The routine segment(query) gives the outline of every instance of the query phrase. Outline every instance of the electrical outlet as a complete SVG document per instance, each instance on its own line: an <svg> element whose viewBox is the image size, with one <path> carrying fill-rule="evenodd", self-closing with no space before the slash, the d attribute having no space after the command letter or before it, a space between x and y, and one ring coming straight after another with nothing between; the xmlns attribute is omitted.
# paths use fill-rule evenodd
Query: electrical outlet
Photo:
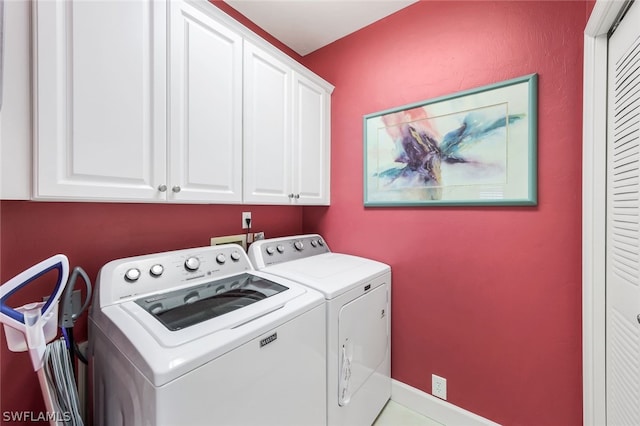
<svg viewBox="0 0 640 426"><path fill-rule="evenodd" d="M252 226L248 225L247 224L247 218L251 223L251 212L242 212L242 229L248 229Z"/></svg>
<svg viewBox="0 0 640 426"><path fill-rule="evenodd" d="M446 379L442 377L432 374L432 395L440 398L446 401L447 397L447 388Z"/></svg>

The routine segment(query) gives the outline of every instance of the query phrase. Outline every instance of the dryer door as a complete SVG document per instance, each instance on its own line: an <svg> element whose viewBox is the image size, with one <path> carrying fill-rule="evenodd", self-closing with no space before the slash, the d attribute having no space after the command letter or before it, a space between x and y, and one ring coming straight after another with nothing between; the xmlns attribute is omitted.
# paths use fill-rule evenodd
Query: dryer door
<svg viewBox="0 0 640 426"><path fill-rule="evenodd" d="M339 355L340 359L339 368L339 390L338 401L341 406L347 405L363 384L379 367L385 361L389 345L389 330L388 285L382 285L344 305L340 311L339 318Z"/></svg>

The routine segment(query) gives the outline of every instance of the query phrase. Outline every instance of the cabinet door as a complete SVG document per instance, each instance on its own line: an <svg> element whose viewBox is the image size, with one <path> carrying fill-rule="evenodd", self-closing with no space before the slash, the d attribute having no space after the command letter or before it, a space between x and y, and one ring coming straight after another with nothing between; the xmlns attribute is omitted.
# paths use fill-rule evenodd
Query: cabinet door
<svg viewBox="0 0 640 426"><path fill-rule="evenodd" d="M293 188L294 200L299 204L329 205L330 143L330 97L327 91L306 77L294 72L293 85L293 127L294 183Z"/></svg>
<svg viewBox="0 0 640 426"><path fill-rule="evenodd" d="M274 57L245 40L244 47L244 201L248 203L290 204L292 163L291 142L291 68Z"/></svg>
<svg viewBox="0 0 640 426"><path fill-rule="evenodd" d="M2 104L0 111L0 198L27 200L31 198L32 144L32 133L31 110L32 106L30 62L31 28L31 1L4 1L4 9L2 58L2 75L0 100Z"/></svg>
<svg viewBox="0 0 640 426"><path fill-rule="evenodd" d="M169 200L215 202L242 202L242 37L226 28L201 11L183 1L175 1L171 3L171 91L170 112L171 134L169 145Z"/></svg>
<svg viewBox="0 0 640 426"><path fill-rule="evenodd" d="M34 197L40 198L134 200L165 200L165 194L157 190L157 186L165 181L166 133L166 4L160 0L115 1L59 1L41 0L34 3L35 131Z"/></svg>

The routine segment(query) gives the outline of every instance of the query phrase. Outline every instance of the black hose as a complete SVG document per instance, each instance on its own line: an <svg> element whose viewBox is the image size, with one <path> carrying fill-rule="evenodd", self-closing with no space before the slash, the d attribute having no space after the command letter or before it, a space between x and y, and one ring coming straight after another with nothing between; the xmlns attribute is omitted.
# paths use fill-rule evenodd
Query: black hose
<svg viewBox="0 0 640 426"><path fill-rule="evenodd" d="M74 339L73 332L73 326L65 328L68 346L73 375L74 375L74 380L77 380L76 374L75 361L75 350L74 348L76 344Z"/></svg>
<svg viewBox="0 0 640 426"><path fill-rule="evenodd" d="M68 340L69 349L71 361L74 368L74 376L75 374L75 358L77 357L78 360L87 366L88 362L86 356L83 354L74 338L73 333L73 328L71 327L69 328L65 328Z"/></svg>
<svg viewBox="0 0 640 426"><path fill-rule="evenodd" d="M88 365L88 361L84 354L82 353L77 344L78 343L74 343L74 349L75 353L80 361L86 365Z"/></svg>

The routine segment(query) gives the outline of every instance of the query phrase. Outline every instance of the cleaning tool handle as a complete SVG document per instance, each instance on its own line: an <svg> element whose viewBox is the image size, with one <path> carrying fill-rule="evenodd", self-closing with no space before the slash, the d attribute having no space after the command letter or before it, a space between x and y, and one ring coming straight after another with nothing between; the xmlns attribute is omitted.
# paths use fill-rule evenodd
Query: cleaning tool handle
<svg viewBox="0 0 640 426"><path fill-rule="evenodd" d="M25 326L25 318L23 313L17 311L5 304L9 297L41 276L55 269L58 269L58 280L53 292L41 309L41 317L46 317L49 312L54 308L66 284L69 272L69 263L67 257L61 254L57 254L33 266L19 274L4 284L0 286L0 322L16 325L19 323Z"/></svg>
<svg viewBox="0 0 640 426"><path fill-rule="evenodd" d="M37 371L42 368L45 350L47 342L44 333L44 326L41 322L41 318L42 318L38 303L33 303L24 306L25 334L28 348L34 370Z"/></svg>

